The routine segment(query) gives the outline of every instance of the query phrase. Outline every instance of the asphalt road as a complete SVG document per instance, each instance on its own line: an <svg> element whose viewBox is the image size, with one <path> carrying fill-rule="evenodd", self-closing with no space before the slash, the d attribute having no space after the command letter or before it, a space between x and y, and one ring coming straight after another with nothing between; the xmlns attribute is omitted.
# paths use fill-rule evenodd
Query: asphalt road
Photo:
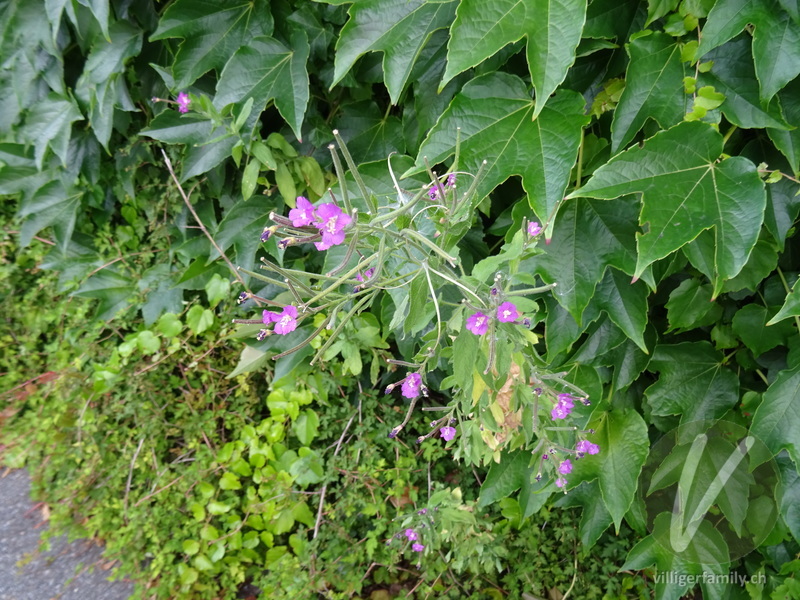
<svg viewBox="0 0 800 600"><path fill-rule="evenodd" d="M42 510L31 501L29 479L27 472L19 470L7 472L0 466L0 600L128 600L133 590L133 584L125 582L110 582L105 579L110 572L103 569L102 549L94 543L84 540L67 543L65 537L51 540L51 549L46 552L38 552L40 534L47 525L44 521Z"/></svg>

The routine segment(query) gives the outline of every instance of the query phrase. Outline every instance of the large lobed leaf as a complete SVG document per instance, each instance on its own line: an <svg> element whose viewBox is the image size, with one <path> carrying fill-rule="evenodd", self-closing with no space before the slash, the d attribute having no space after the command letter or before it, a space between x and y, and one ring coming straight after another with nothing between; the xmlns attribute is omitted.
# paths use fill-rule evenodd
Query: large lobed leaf
<svg viewBox="0 0 800 600"><path fill-rule="evenodd" d="M630 507L634 499L640 474L649 453L649 443L646 423L640 414L630 408L603 413L598 422L590 424L596 429L596 434L589 437L600 446L600 452L596 455L588 455L578 460L574 460L574 471L568 478L570 488L582 481L598 480L603 501L618 531L623 517Z"/></svg>
<svg viewBox="0 0 800 600"><path fill-rule="evenodd" d="M640 224L647 229L637 237L638 259L634 275L638 278L651 263L670 254L694 239L704 230L714 228L716 244L714 259L714 297L721 291L724 281L732 278L740 272L756 243L763 219L766 200L764 185L751 162L741 156L715 162L722 152L723 137L709 125L697 121L678 125L653 137L641 147L634 147L613 158L597 170L587 184L567 197L611 199L627 194L642 193Z"/></svg>
<svg viewBox="0 0 800 600"><path fill-rule="evenodd" d="M755 72L760 84L760 98L768 102L781 89L800 74L800 25L773 0L719 0L709 14L705 25L702 30L702 36L697 55L702 56L711 50L723 44L738 34L750 24L754 26L752 51L755 65Z"/></svg>
<svg viewBox="0 0 800 600"><path fill-rule="evenodd" d="M754 414L751 429L751 433L759 438L775 454L785 449L796 466L800 465L800 419L800 367L789 370L781 371L764 395L764 399Z"/></svg>
<svg viewBox="0 0 800 600"><path fill-rule="evenodd" d="M448 61L442 86L460 73L479 64L509 44L527 37L527 59L532 81L536 94L533 116L538 115L548 101L549 97L564 80L575 59L575 52L579 42L586 16L586 0L461 0L451 31L451 38L448 48Z"/></svg>
<svg viewBox="0 0 800 600"><path fill-rule="evenodd" d="M267 36L272 33L273 22L268 3L264 0L176 0L165 12L150 40L155 41L167 38L184 38L173 64L173 74L177 88L184 88L212 69L221 70L230 57L241 47L257 36Z"/></svg>
<svg viewBox="0 0 800 600"><path fill-rule="evenodd" d="M612 153L626 146L643 126L648 118L652 118L663 128L671 127L681 121L687 110L687 96L683 91L684 66L681 60L680 45L665 34L656 33L637 39L627 45L630 61L626 76L626 85L614 114L611 139Z"/></svg>
<svg viewBox="0 0 800 600"><path fill-rule="evenodd" d="M547 234L552 231L552 220L569 181L570 170L576 159L582 128L588 120L583 114L584 99L574 91L561 91L554 96L539 116L534 118L534 104L523 81L516 76L497 72L471 80L454 99L423 142L417 157L416 167L405 175L423 170L426 156L432 165L444 161L455 152L456 141L460 138L460 170L476 174L484 160L488 161L476 193L482 198L511 175L520 175L532 208L539 219L548 224Z"/></svg>
<svg viewBox="0 0 800 600"><path fill-rule="evenodd" d="M453 0L441 2L430 2L426 0L409 0L401 2L394 0L367 0L354 3L348 10L349 20L342 29L337 43L332 86L340 82L360 57L367 52L383 52L384 81L389 92L392 103L397 104L417 59L434 31L449 27L453 20L457 3Z"/></svg>
<svg viewBox="0 0 800 600"><path fill-rule="evenodd" d="M568 203L562 208L556 221L551 243L544 247L545 253L534 259L534 269L546 283L557 283L554 295L558 301L572 316L579 325L583 323L584 313L608 267L612 266L631 275L636 265L634 241L637 207L632 198L615 204L581 199ZM611 306L613 296L612 289L603 293L605 309L612 311Z"/></svg>
<svg viewBox="0 0 800 600"><path fill-rule="evenodd" d="M645 395L654 415L663 416L680 415L682 423L698 420L719 418L735 405L738 400L739 381L735 373L724 366L722 355L712 348L708 341L658 345L649 364L648 370L660 373L658 381L646 389Z"/></svg>
<svg viewBox="0 0 800 600"><path fill-rule="evenodd" d="M244 104L249 98L253 98L256 111L260 113L272 99L281 115L291 127L297 138L301 139L301 128L309 97L309 81L306 66L310 50L305 33L297 32L292 36L290 48L270 37L255 38L236 52L227 63L220 77L214 102L218 110L230 103Z"/></svg>

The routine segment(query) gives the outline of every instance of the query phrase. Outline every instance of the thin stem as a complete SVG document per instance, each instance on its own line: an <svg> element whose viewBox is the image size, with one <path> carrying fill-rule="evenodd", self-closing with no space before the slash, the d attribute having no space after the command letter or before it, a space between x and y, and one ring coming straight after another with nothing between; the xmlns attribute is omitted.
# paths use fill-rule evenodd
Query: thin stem
<svg viewBox="0 0 800 600"><path fill-rule="evenodd" d="M237 270L247 274L261 281L275 285L279 287L288 288L285 282L273 279L259 273L248 270L241 267L237 267ZM283 306L282 304L264 299L261 300L273 305L278 306ZM256 298L256 297L253 293L253 297Z"/></svg>
<svg viewBox="0 0 800 600"><path fill-rule="evenodd" d="M305 303L306 306L310 306L328 294L335 290L341 285L350 279L365 266L373 262L375 255L363 259L354 267L338 279L327 288L318 293Z"/></svg>
<svg viewBox="0 0 800 600"><path fill-rule="evenodd" d="M439 277L455 285L468 293L473 297L478 300L480 305L481 309L485 309L486 305L483 299L471 290L459 282L429 266L430 271Z"/></svg>
<svg viewBox="0 0 800 600"><path fill-rule="evenodd" d="M358 230L354 230L352 237L345 256L342 262L336 267L327 273L326 275L331 276L335 275L345 268L349 262L352 256L356 246L358 238Z"/></svg>
<svg viewBox="0 0 800 600"><path fill-rule="evenodd" d="M352 213L352 209L346 184L345 177L346 175L342 166L341 161L334 145L335 144L331 144L327 147L331 153L338 181L339 181L343 202L345 206L345 211L348 215Z"/></svg>
<svg viewBox="0 0 800 600"><path fill-rule="evenodd" d="M553 289L557 286L557 282L534 288L529 288L521 290L515 290L505 293L505 296L516 296L540 293Z"/></svg>
<svg viewBox="0 0 800 600"><path fill-rule="evenodd" d="M576 169L575 188L580 188L580 184L582 177L582 167L584 151L584 128L581 128L581 133L579 149L577 164Z"/></svg>
<svg viewBox="0 0 800 600"><path fill-rule="evenodd" d="M437 348L440 342L442 333L442 327L441 323L442 321L436 291L432 283L428 267L427 260L422 262L422 266L429 286L437 317L437 336L436 343L431 351Z"/></svg>
<svg viewBox="0 0 800 600"><path fill-rule="evenodd" d="M181 185L175 173L171 163L165 151L161 148L161 152L172 179L176 185L181 196L189 210L198 224L201 230L220 255L224 260L234 276L247 291L250 291L245 282L239 273L220 246L216 242L210 234L198 215Z"/></svg>
<svg viewBox="0 0 800 600"><path fill-rule="evenodd" d="M261 257L261 262L268 267L283 277L288 280L290 279L294 281L299 287L301 287L306 294L313 294L313 290L291 275L287 271L275 264L270 261L264 257Z"/></svg>
<svg viewBox="0 0 800 600"><path fill-rule="evenodd" d="M373 214L377 214L378 207L376 202L374 202L367 189L365 184L358 171L357 167L344 142L340 135L338 130L333 130L333 134L345 159L349 169L355 180L367 205Z"/></svg>

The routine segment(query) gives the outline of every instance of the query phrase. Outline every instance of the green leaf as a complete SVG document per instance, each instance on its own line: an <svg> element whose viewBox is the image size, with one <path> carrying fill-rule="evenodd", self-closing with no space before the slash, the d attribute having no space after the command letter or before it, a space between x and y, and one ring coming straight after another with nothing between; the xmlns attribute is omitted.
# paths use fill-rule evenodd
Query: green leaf
<svg viewBox="0 0 800 600"><path fill-rule="evenodd" d="M218 226L213 232L214 239L223 252L227 252L232 246L235 250L235 257L231 257L237 265L244 269L253 270L255 261L256 251L260 244L260 235L268 218L270 207L265 203L253 201L249 202L242 201L237 203L227 211ZM215 247L210 252L207 264L219 259L219 253Z"/></svg>
<svg viewBox="0 0 800 600"><path fill-rule="evenodd" d="M52 150L61 161L63 166L67 167L67 153L71 132L71 123L83 119L81 113L73 100L51 92L46 98L38 102L31 107L21 133L22 139L33 144L35 151L35 157L37 168L42 169L47 150Z"/></svg>
<svg viewBox="0 0 800 600"><path fill-rule="evenodd" d="M176 88L186 88L208 71L214 69L220 70L237 50L258 36L267 36L272 33L273 23L269 3L264 0L178 0L166 9L155 32L150 36L150 42L170 38L183 38L172 68Z"/></svg>
<svg viewBox="0 0 800 600"><path fill-rule="evenodd" d="M488 3L481 0L461 0L451 31L451 37L448 48L448 62L440 88L461 72L476 66L509 44L527 38L527 60L537 99L531 116L535 117L541 112L551 95L564 80L569 69L575 61L575 52L579 42L586 15L586 0L494 0Z"/></svg>
<svg viewBox="0 0 800 600"><path fill-rule="evenodd" d="M592 442L600 445L600 452L595 455L587 455L577 461L573 461L574 469L569 479L570 483L598 479L603 502L611 516L618 533L622 519L632 504L637 487L640 474L649 452L649 442L646 423L638 413L630 408L603 413L598 421L592 424L597 433L590 436Z"/></svg>
<svg viewBox="0 0 800 600"><path fill-rule="evenodd" d="M554 505L566 507L578 506L582 507L579 529L581 541L587 549L595 545L602 533L612 524L612 518L602 500L602 495L598 481L595 479L591 481L585 481L576 487L569 490L569 493L564 495Z"/></svg>
<svg viewBox="0 0 800 600"><path fill-rule="evenodd" d="M786 456L777 456L776 461L779 468L782 482L782 496L780 499L780 508L783 519L795 539L800 539L800 476L796 468Z"/></svg>
<svg viewBox="0 0 800 600"><path fill-rule="evenodd" d="M403 135L402 124L399 118L379 109L376 103L372 101L363 101L343 106L341 118L336 122L341 135L346 142L348 149L356 162L385 161L388 155L394 152L401 154L405 152L405 141Z"/></svg>
<svg viewBox="0 0 800 600"><path fill-rule="evenodd" d="M196 113L181 115L178 111L166 110L156 116L150 123L148 127L141 130L139 134L170 144L179 143L190 145L202 144L216 136L212 135L213 122L206 117ZM213 133L216 134L222 130L218 129Z"/></svg>
<svg viewBox="0 0 800 600"><path fill-rule="evenodd" d="M696 237L704 230L713 227L716 241L715 255L714 296L721 290L724 281L737 275L745 264L757 240L763 219L766 201L764 186L751 162L743 157L735 157L716 163L722 151L722 136L708 124L688 121L652 137L641 147L634 147L615 157L597 170L585 186L567 196L611 199L625 194L641 193L643 202L639 223L647 226L647 231L637 237L638 259L634 275L638 278L651 263L670 254Z"/></svg>
<svg viewBox="0 0 800 600"><path fill-rule="evenodd" d="M733 318L732 323L733 330L756 357L777 346L786 344L789 336L798 334L793 322L778 323L783 319L778 319L773 325L769 315L775 310L769 310L765 307L757 304L749 304L739 309Z"/></svg>
<svg viewBox="0 0 800 600"><path fill-rule="evenodd" d="M647 27L654 21L674 11L678 7L679 0L648 0L648 13L645 25Z"/></svg>
<svg viewBox="0 0 800 600"><path fill-rule="evenodd" d="M80 297L98 299L97 320L109 320L115 316L117 312L130 305L131 298L136 292L136 283L124 275L114 271L113 267L100 270L79 287L72 295Z"/></svg>
<svg viewBox="0 0 800 600"><path fill-rule="evenodd" d="M702 33L702 37L697 55L702 56L731 39L752 23L754 27L752 51L755 65L755 71L760 83L760 96L763 101L768 101L781 89L800 74L800 24L793 21L789 14L777 8L772 0L719 0L710 12Z"/></svg>
<svg viewBox="0 0 800 600"><path fill-rule="evenodd" d="M750 37L744 34L717 48L704 56L704 60L713 62L710 72L700 74L698 81L700 85L710 85L725 96L721 109L726 118L740 128L778 128L771 131L788 129L777 102L773 101L764 107L759 95L759 86L752 60Z"/></svg>
<svg viewBox="0 0 800 600"><path fill-rule="evenodd" d="M349 19L341 30L336 46L332 87L339 83L363 54L370 52L383 52L384 81L389 92L392 104L397 104L410 76L415 62L434 31L449 27L453 19L457 3L453 1L430 2L426 0L412 0L401 2L393 0L370 0L354 2L348 11Z"/></svg>
<svg viewBox="0 0 800 600"><path fill-rule="evenodd" d="M531 455L527 452L520 451L512 454L503 454L499 463L493 462L481 488L478 507L486 507L511 494L522 487L529 485L534 468L529 466Z"/></svg>
<svg viewBox="0 0 800 600"><path fill-rule="evenodd" d="M309 97L309 82L306 66L310 49L304 32L295 32L292 37L290 48L270 37L260 37L250 40L234 54L225 66L218 83L214 104L219 110L230 103L244 104L248 99L253 98L257 113L262 112L269 101L274 100L275 105L298 139L302 138L301 128Z"/></svg>
<svg viewBox="0 0 800 600"><path fill-rule="evenodd" d="M800 367L794 369L781 371L765 393L764 398L753 416L753 421L750 432L764 442L771 452L777 454L782 450L787 450L796 468L800 465Z"/></svg>
<svg viewBox="0 0 800 600"><path fill-rule="evenodd" d="M227 377L229 379L233 378L241 374L251 372L261 368L269 362L269 354L263 350L252 346L246 345L242 351L239 361L236 367Z"/></svg>
<svg viewBox="0 0 800 600"><path fill-rule="evenodd" d="M625 46L630 58L626 78L626 85L615 110L612 124L611 147L613 154L628 144L649 118L653 119L664 129L681 122L688 107L688 96L683 92L684 65L681 60L681 46L669 36L660 32L636 39Z"/></svg>
<svg viewBox="0 0 800 600"><path fill-rule="evenodd" d="M184 540L182 543L183 550L185 554L190 555L194 555L198 553L200 549L200 543L194 540Z"/></svg>
<svg viewBox="0 0 800 600"><path fill-rule="evenodd" d="M667 316L670 330L684 331L713 324L722 316L722 309L719 304L712 302L713 288L708 284L702 284L698 278L691 278L685 280L670 293L670 297L665 306L667 310Z"/></svg>
<svg viewBox="0 0 800 600"><path fill-rule="evenodd" d="M739 383L736 374L722 364L723 357L708 342L702 341L657 346L647 370L659 372L659 380L647 388L645 395L654 415L661 416L680 415L682 423L698 420L719 418L735 405L738 400Z"/></svg>
<svg viewBox="0 0 800 600"><path fill-rule="evenodd" d="M215 273L212 276L206 284L205 289L207 295L210 308L216 307L219 302L230 295L230 281Z"/></svg>
<svg viewBox="0 0 800 600"><path fill-rule="evenodd" d="M313 410L305 409L292 423L292 429L300 442L305 446L308 446L316 436L319 424L319 419L317 415Z"/></svg>
<svg viewBox="0 0 800 600"><path fill-rule="evenodd" d="M792 290L786 297L784 303L778 312L767 323L767 325L773 325L785 319L800 316L800 286L796 281Z"/></svg>
<svg viewBox="0 0 800 600"><path fill-rule="evenodd" d="M649 353L643 336L647 323L647 315L648 307L647 303L648 289L643 281L631 282L629 276L616 269L609 268L596 290L594 298L599 309L606 311L613 322L646 353Z"/></svg>
<svg viewBox="0 0 800 600"><path fill-rule="evenodd" d="M155 335L152 331L144 330L139 333L136 338L136 342L139 349L145 355L153 354L159 350L161 345L161 341L159 337Z"/></svg>
<svg viewBox="0 0 800 600"><path fill-rule="evenodd" d="M164 313L158 320L156 327L159 332L166 337L170 338L179 335L183 328L182 324L178 316L172 313Z"/></svg>
<svg viewBox="0 0 800 600"><path fill-rule="evenodd" d="M47 227L52 226L60 248L65 250L71 238L76 221L78 211L81 205L81 194L75 189L67 190L60 180L54 180L38 189L30 198L23 197L20 203L20 208L17 216L24 219L20 233L20 246L25 247L30 243L34 236Z"/></svg>
<svg viewBox="0 0 800 600"><path fill-rule="evenodd" d="M226 490L237 490L242 488L239 478L234 474L230 472L225 472L220 479L219 485L221 489Z"/></svg>
<svg viewBox="0 0 800 600"><path fill-rule="evenodd" d="M787 131L769 128L767 130L768 135L778 149L787 159L795 175L800 174L800 80L795 80L785 87L778 95L787 121L794 129Z"/></svg>
<svg viewBox="0 0 800 600"><path fill-rule="evenodd" d="M209 310L204 308L200 305L193 305L186 314L186 322L191 331L196 335L206 331L214 323L214 314Z"/></svg>
<svg viewBox="0 0 800 600"><path fill-rule="evenodd" d="M592 0L589 4L583 34L584 38L599 38L615 39L621 42L627 40L631 33L643 29L645 16L644 11L640 11L640 0Z"/></svg>
<svg viewBox="0 0 800 600"><path fill-rule="evenodd" d="M636 216L637 206L633 198L611 203L579 199L568 203L561 209L553 231L553 237L550 244L544 247L545 253L532 260L534 271L539 274L546 283L557 283L553 293L559 304L566 308L579 325L583 322L582 315L609 265L630 274L635 267L634 235L637 230Z"/></svg>
<svg viewBox="0 0 800 600"><path fill-rule="evenodd" d="M541 223L549 223L548 234L557 208L563 197L580 143L581 129L588 121L583 114L584 99L572 91L561 91L552 98L539 116L533 120L534 106L522 80L506 73L496 72L470 80L454 99L424 141L417 156L416 167L404 175L423 170L425 156L431 164L441 163L454 153L460 126L460 169L476 174L484 160L489 161L477 189L477 198L482 199L493 189L512 175L520 175L530 203Z"/></svg>
<svg viewBox="0 0 800 600"><path fill-rule="evenodd" d="M261 162L253 157L248 163L244 170L242 177L242 182L241 187L243 200L249 199L252 195L255 189L261 166Z"/></svg>

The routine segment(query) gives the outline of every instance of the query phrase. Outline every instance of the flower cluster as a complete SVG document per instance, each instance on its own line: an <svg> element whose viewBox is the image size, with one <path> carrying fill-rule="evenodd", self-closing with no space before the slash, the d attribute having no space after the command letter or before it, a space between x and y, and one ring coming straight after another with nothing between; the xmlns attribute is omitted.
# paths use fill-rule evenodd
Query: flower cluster
<svg viewBox="0 0 800 600"><path fill-rule="evenodd" d="M490 320L489 316L481 312L476 312L467 318L466 327L469 331L476 335L483 335L487 333ZM496 317L499 322L514 322L518 320L520 315L515 305L510 302L504 302L497 307L496 313Z"/></svg>
<svg viewBox="0 0 800 600"><path fill-rule="evenodd" d="M189 109L189 106L191 102L190 98L186 92L182 92L178 94L176 101L178 105L178 111L181 113L188 113Z"/></svg>
<svg viewBox="0 0 800 600"><path fill-rule="evenodd" d="M266 325L275 324L271 332L281 335L285 335L295 330L297 326L297 307L288 304L281 313L276 313L264 310L262 314L262 323ZM259 332L257 339L262 340L271 333L266 327Z"/></svg>
<svg viewBox="0 0 800 600"><path fill-rule="evenodd" d="M563 393L558 395L558 400L551 412L551 415L554 420L565 419L572 411L574 407L574 398L568 393Z"/></svg>
<svg viewBox="0 0 800 600"><path fill-rule="evenodd" d="M403 534L409 542L413 542L410 548L415 552L421 552L425 549L424 545L418 542L418 535L416 531L411 528L406 528ZM394 537L400 537L400 534L398 534Z"/></svg>
<svg viewBox="0 0 800 600"><path fill-rule="evenodd" d="M576 449L579 458L584 456L586 454L595 455L599 453L600 449L598 445L588 441L589 440L582 440L576 445Z"/></svg>
<svg viewBox="0 0 800 600"><path fill-rule="evenodd" d="M352 223L352 217L346 213L333 202L323 203L316 207L306 198L299 195L296 199L296 206L289 211L288 218L272 215L271 219L280 225L291 226L295 228L314 227L318 233L309 237L291 238L284 238L279 243L279 247L284 248L296 242L314 241L317 250L322 251L343 243L345 239L345 228ZM278 230L277 226L264 228L261 238L261 242L265 242Z"/></svg>
<svg viewBox="0 0 800 600"><path fill-rule="evenodd" d="M439 190L439 186L434 184L428 193L429 197L432 201L438 200L440 195ZM445 189L450 188L454 188L456 181L456 174L451 172L448 176L444 186Z"/></svg>

